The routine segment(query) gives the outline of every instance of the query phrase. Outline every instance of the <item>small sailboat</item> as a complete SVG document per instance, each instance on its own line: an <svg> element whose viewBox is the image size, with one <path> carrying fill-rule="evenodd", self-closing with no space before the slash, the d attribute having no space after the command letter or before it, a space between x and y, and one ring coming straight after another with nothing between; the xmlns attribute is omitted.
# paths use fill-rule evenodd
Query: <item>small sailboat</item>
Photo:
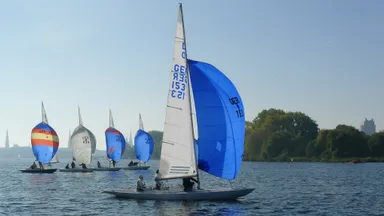
<svg viewBox="0 0 384 216"><path fill-rule="evenodd" d="M134 145L136 156L139 161L128 165L128 167L124 167L123 169L128 170L146 170L150 168L150 166L146 165L146 162L148 162L153 152L154 148L154 142L152 136L144 130L143 121L140 113L139 116L139 129L136 134L134 139L135 145Z"/></svg>
<svg viewBox="0 0 384 216"><path fill-rule="evenodd" d="M31 138L32 147L33 153L37 161L42 164L49 163L54 156L55 156L59 146L59 139L54 129L49 125L44 106L42 101L42 122L37 125L32 129ZM30 169L21 170L21 172L30 173L53 173L58 169L47 169L33 168L35 169L28 168Z"/></svg>
<svg viewBox="0 0 384 216"><path fill-rule="evenodd" d="M83 125L83 122L81 116L80 109L78 106L78 112L79 124L73 132L70 138L70 145L72 148L72 155L74 162L78 164L79 165L84 163L84 164L89 166L91 164L92 160L92 154L93 146L96 146L96 141L95 137L92 132ZM80 168L71 168L67 169L60 169L60 172L93 172L93 169L91 168L84 169Z"/></svg>
<svg viewBox="0 0 384 216"><path fill-rule="evenodd" d="M107 157L111 160L116 161L114 162L119 162L125 150L126 146L125 139L122 133L114 127L114 123L112 113L110 109L109 114L109 128L107 128L105 132L106 142L106 149ZM122 168L112 167L98 167L100 168L95 168L94 171L118 171Z"/></svg>
<svg viewBox="0 0 384 216"><path fill-rule="evenodd" d="M236 178L242 162L245 132L245 121L242 102L240 96L232 82L220 71L212 65L202 62L188 60L186 50L182 6L180 2L172 71L166 110L158 180L183 179L196 177L198 182L197 190L186 192L182 189L173 188L166 190L146 190L139 192L134 189L120 189L103 191L118 197L132 199L155 200L233 200L251 193L255 188L200 189L199 169L220 178L231 180ZM197 142L198 148L198 162L196 158L194 126L192 114L192 101L195 105L197 128L199 133ZM194 100L193 101L190 92L190 84L193 91Z"/></svg>
<svg viewBox="0 0 384 216"><path fill-rule="evenodd" d="M20 154L18 154L18 160L22 159L21 158Z"/></svg>
<svg viewBox="0 0 384 216"><path fill-rule="evenodd" d="M130 130L129 142L128 143L130 147L133 147L134 145L132 137L132 134Z"/></svg>

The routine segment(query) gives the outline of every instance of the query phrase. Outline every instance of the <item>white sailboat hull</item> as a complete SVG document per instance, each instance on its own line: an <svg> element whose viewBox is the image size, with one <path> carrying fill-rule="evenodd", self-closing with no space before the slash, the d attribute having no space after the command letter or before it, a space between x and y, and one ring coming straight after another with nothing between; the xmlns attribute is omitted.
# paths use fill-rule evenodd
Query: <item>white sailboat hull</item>
<svg viewBox="0 0 384 216"><path fill-rule="evenodd" d="M185 192L181 189L177 190L151 190L149 189L142 192L137 192L136 189L124 189L108 190L103 192L114 195L118 198L134 199L139 200L193 200L197 201L218 200L235 200L240 197L242 197L252 192L255 188L248 188L230 189L232 188L216 189L200 190L189 192Z"/></svg>
<svg viewBox="0 0 384 216"><path fill-rule="evenodd" d="M120 169L127 170L147 170L151 167L149 166L127 166L129 167L124 167Z"/></svg>

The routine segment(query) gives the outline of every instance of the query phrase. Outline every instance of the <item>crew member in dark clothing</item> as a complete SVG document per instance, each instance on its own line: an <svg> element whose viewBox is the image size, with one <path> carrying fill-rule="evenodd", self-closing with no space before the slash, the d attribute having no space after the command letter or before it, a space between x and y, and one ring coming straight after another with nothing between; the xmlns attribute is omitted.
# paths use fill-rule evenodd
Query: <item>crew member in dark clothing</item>
<svg viewBox="0 0 384 216"><path fill-rule="evenodd" d="M65 168L65 169L69 169L69 164L67 164Z"/></svg>
<svg viewBox="0 0 384 216"><path fill-rule="evenodd" d="M115 169L116 161L112 160L112 164Z"/></svg>
<svg viewBox="0 0 384 216"><path fill-rule="evenodd" d="M194 183L195 182L198 183L198 181L193 178L183 178L183 184L184 190L185 192L189 192L192 191ZM192 182L193 180L194 182Z"/></svg>
<svg viewBox="0 0 384 216"><path fill-rule="evenodd" d="M132 166L133 165L133 161L131 161L128 165L128 166Z"/></svg>
<svg viewBox="0 0 384 216"><path fill-rule="evenodd" d="M75 164L73 160L71 164L72 169L74 169L76 165Z"/></svg>
<svg viewBox="0 0 384 216"><path fill-rule="evenodd" d="M86 165L83 163L82 162L81 166L83 169L87 169Z"/></svg>

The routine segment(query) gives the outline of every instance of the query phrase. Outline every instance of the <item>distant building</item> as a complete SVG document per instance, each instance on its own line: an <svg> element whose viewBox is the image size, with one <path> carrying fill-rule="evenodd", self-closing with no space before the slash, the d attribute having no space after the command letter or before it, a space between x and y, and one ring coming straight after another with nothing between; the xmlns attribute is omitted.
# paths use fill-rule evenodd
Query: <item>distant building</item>
<svg viewBox="0 0 384 216"><path fill-rule="evenodd" d="M376 127L375 123L373 119L369 120L368 121L366 117L363 123L363 125L361 125L361 131L368 135L371 135L376 132Z"/></svg>
<svg viewBox="0 0 384 216"><path fill-rule="evenodd" d="M5 146L6 149L9 149L10 148L9 143L8 129L6 132Z"/></svg>

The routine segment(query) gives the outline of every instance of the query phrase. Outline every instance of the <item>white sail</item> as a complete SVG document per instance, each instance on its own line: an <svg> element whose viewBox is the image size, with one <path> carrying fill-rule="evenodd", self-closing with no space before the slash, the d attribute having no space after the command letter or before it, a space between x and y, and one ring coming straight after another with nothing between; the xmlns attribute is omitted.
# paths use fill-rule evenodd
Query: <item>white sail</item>
<svg viewBox="0 0 384 216"><path fill-rule="evenodd" d="M71 148L70 138L71 136L71 130L69 130L69 134L68 138L69 136L68 143L68 148Z"/></svg>
<svg viewBox="0 0 384 216"><path fill-rule="evenodd" d="M130 146L134 146L132 135L131 130L130 132L129 141L128 142Z"/></svg>
<svg viewBox="0 0 384 216"><path fill-rule="evenodd" d="M109 127L115 128L114 127L114 123L112 113L110 109L109 112Z"/></svg>
<svg viewBox="0 0 384 216"><path fill-rule="evenodd" d="M90 137L92 137L90 132L88 129L81 125L79 125L74 131L70 139L71 147L72 145L72 155L78 165L82 163L87 164L91 164L92 158L92 142L96 141Z"/></svg>
<svg viewBox="0 0 384 216"><path fill-rule="evenodd" d="M139 115L139 129L144 130L143 122L140 112Z"/></svg>
<svg viewBox="0 0 384 216"><path fill-rule="evenodd" d="M69 144L72 148L72 155L78 164L84 163L85 164L91 164L92 159L92 155L94 152L96 148L96 139L93 133L83 125L83 123L80 112L80 108L78 107L79 126L75 129L70 138Z"/></svg>
<svg viewBox="0 0 384 216"><path fill-rule="evenodd" d="M45 124L49 124L48 121L46 113L43 102L40 104L42 105L41 109L42 115L42 122L47 123Z"/></svg>
<svg viewBox="0 0 384 216"><path fill-rule="evenodd" d="M187 69L187 61L182 8L180 4L178 15L177 29L175 38L173 62L170 81L166 111L160 162L159 177L161 179L183 178L184 177L197 175L195 153L194 147L193 130L191 115L191 106L189 90L189 75Z"/></svg>

